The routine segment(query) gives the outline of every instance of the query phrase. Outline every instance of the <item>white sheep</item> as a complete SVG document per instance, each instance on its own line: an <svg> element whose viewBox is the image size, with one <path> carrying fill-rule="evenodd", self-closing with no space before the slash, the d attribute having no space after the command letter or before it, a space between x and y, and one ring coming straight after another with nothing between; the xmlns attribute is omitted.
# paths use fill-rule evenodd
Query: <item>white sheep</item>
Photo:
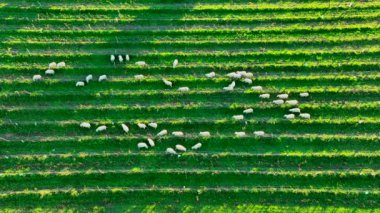
<svg viewBox="0 0 380 213"><path fill-rule="evenodd" d="M162 79L163 83L168 86L172 87L172 82L165 79Z"/></svg>
<svg viewBox="0 0 380 213"><path fill-rule="evenodd" d="M108 128L104 125L99 126L96 130L96 132L99 132L104 131Z"/></svg>
<svg viewBox="0 0 380 213"><path fill-rule="evenodd" d="M233 119L238 120L243 120L244 119L244 115L234 115L233 117L232 115Z"/></svg>
<svg viewBox="0 0 380 213"><path fill-rule="evenodd" d="M253 109L251 108L247 108L249 109L245 109L243 112L244 114L248 114L253 113Z"/></svg>
<svg viewBox="0 0 380 213"><path fill-rule="evenodd" d="M125 133L128 133L129 131L129 127L125 124L121 124L122 128Z"/></svg>
<svg viewBox="0 0 380 213"><path fill-rule="evenodd" d="M100 82L106 80L107 80L107 76L106 75L103 75L99 76L98 82L99 81Z"/></svg>
<svg viewBox="0 0 380 213"><path fill-rule="evenodd" d="M187 149L185 149L187 148L182 145L178 144L174 147L179 151L186 152Z"/></svg>
<svg viewBox="0 0 380 213"><path fill-rule="evenodd" d="M202 132L200 132L199 135L203 137L210 137L211 136L210 132L206 131Z"/></svg>
<svg viewBox="0 0 380 213"><path fill-rule="evenodd" d="M295 117L295 115L293 114L285 114L284 117L285 118L289 120L296 118Z"/></svg>
<svg viewBox="0 0 380 213"><path fill-rule="evenodd" d="M142 80L144 77L144 75L140 74L139 75L135 75L134 78L138 80Z"/></svg>
<svg viewBox="0 0 380 213"><path fill-rule="evenodd" d="M300 113L301 112L300 108L293 108L288 110L290 111L288 112L296 113Z"/></svg>
<svg viewBox="0 0 380 213"><path fill-rule="evenodd" d="M227 86L233 88L234 88L236 84L235 81L233 81Z"/></svg>
<svg viewBox="0 0 380 213"><path fill-rule="evenodd" d="M253 73L249 72L246 72L243 76L247 78L252 78L253 77Z"/></svg>
<svg viewBox="0 0 380 213"><path fill-rule="evenodd" d="M208 78L212 78L216 76L216 73L215 72L211 72L204 75Z"/></svg>
<svg viewBox="0 0 380 213"><path fill-rule="evenodd" d="M141 142L137 144L138 149L142 149L143 148L148 149L148 145L146 143L142 142Z"/></svg>
<svg viewBox="0 0 380 213"><path fill-rule="evenodd" d="M93 78L93 76L94 75L91 74L87 75L85 79L88 84L90 80L91 81Z"/></svg>
<svg viewBox="0 0 380 213"><path fill-rule="evenodd" d="M288 100L287 99L286 104L293 105L297 105L298 104L298 100Z"/></svg>
<svg viewBox="0 0 380 213"><path fill-rule="evenodd" d="M276 96L278 97L277 98L283 99L287 99L288 98L288 94L280 94Z"/></svg>
<svg viewBox="0 0 380 213"><path fill-rule="evenodd" d="M155 129L158 127L158 124L153 122L152 122L147 125Z"/></svg>
<svg viewBox="0 0 380 213"><path fill-rule="evenodd" d="M241 74L236 73L234 72L230 72L232 73L228 73L227 76L231 78L238 79L242 77Z"/></svg>
<svg viewBox="0 0 380 213"><path fill-rule="evenodd" d="M120 55L119 54L118 59L120 63L123 63L124 60L122 56Z"/></svg>
<svg viewBox="0 0 380 213"><path fill-rule="evenodd" d="M51 69L56 69L57 67L57 63L55 62L51 62L50 64L49 62L48 68Z"/></svg>
<svg viewBox="0 0 380 213"><path fill-rule="evenodd" d="M146 66L147 65L145 61L138 61L134 64L136 65L141 66Z"/></svg>
<svg viewBox="0 0 380 213"><path fill-rule="evenodd" d="M175 68L178 64L178 59L175 59L173 63L173 68Z"/></svg>
<svg viewBox="0 0 380 213"><path fill-rule="evenodd" d="M57 64L57 69L58 69L62 68L66 66L65 62L60 62L58 63Z"/></svg>
<svg viewBox="0 0 380 213"><path fill-rule="evenodd" d="M304 92L299 94L301 98L302 97L308 97L309 95L309 93L308 92Z"/></svg>
<svg viewBox="0 0 380 213"><path fill-rule="evenodd" d="M223 90L228 91L233 91L234 89L234 87L223 87Z"/></svg>
<svg viewBox="0 0 380 213"><path fill-rule="evenodd" d="M139 123L137 124L139 128L144 129L146 128L146 125L142 123Z"/></svg>
<svg viewBox="0 0 380 213"><path fill-rule="evenodd" d="M172 132L172 135L177 137L181 137L185 135L184 134L182 131L176 131Z"/></svg>
<svg viewBox="0 0 380 213"><path fill-rule="evenodd" d="M166 149L166 152L167 154L176 155L177 153L174 149L169 147L169 148Z"/></svg>
<svg viewBox="0 0 380 213"><path fill-rule="evenodd" d="M276 100L273 100L273 103L277 105L279 105L284 104L284 100L280 99Z"/></svg>
<svg viewBox="0 0 380 213"><path fill-rule="evenodd" d="M130 61L130 58L128 54L125 55L126 61Z"/></svg>
<svg viewBox="0 0 380 213"><path fill-rule="evenodd" d="M168 131L164 129L165 130L160 131L157 135L158 136L163 136L167 134L168 132Z"/></svg>
<svg viewBox="0 0 380 213"><path fill-rule="evenodd" d="M184 92L188 92L190 90L189 87L181 87L177 89L179 90L177 91Z"/></svg>
<svg viewBox="0 0 380 213"><path fill-rule="evenodd" d="M300 116L302 118L306 119L310 119L310 117L311 117L309 113L300 113L299 117Z"/></svg>
<svg viewBox="0 0 380 213"><path fill-rule="evenodd" d="M113 55L110 56L110 60L113 64L115 61L115 56Z"/></svg>
<svg viewBox="0 0 380 213"><path fill-rule="evenodd" d="M242 137L246 135L246 133L244 132L235 132L235 136L240 137Z"/></svg>
<svg viewBox="0 0 380 213"><path fill-rule="evenodd" d="M81 128L91 128L91 124L87 122L82 122L80 125Z"/></svg>
<svg viewBox="0 0 380 213"><path fill-rule="evenodd" d="M76 87L81 87L85 86L85 83L81 81L77 81L79 82L76 82Z"/></svg>
<svg viewBox="0 0 380 213"><path fill-rule="evenodd" d="M202 147L202 144L200 143L198 143L194 145L190 148L193 150L196 150Z"/></svg>
<svg viewBox="0 0 380 213"><path fill-rule="evenodd" d="M248 84L252 84L253 81L251 80L253 79L245 78L241 81Z"/></svg>
<svg viewBox="0 0 380 213"><path fill-rule="evenodd" d="M40 75L34 75L32 79L34 80L32 81L37 81L42 80L42 76Z"/></svg>
<svg viewBox="0 0 380 213"><path fill-rule="evenodd" d="M263 131L254 131L254 135L257 136L264 136L265 134L265 132Z"/></svg>
<svg viewBox="0 0 380 213"><path fill-rule="evenodd" d="M251 89L255 91L259 91L263 90L263 87L261 86L252 86Z"/></svg>
<svg viewBox="0 0 380 213"><path fill-rule="evenodd" d="M268 93L263 94L259 95L259 98L264 99L269 99L270 98L270 94Z"/></svg>
<svg viewBox="0 0 380 213"><path fill-rule="evenodd" d="M49 69L45 71L45 74L48 75L54 75L55 73L55 71L51 69Z"/></svg>
<svg viewBox="0 0 380 213"><path fill-rule="evenodd" d="M150 146L153 147L155 146L155 142L150 138L147 138L147 140Z"/></svg>

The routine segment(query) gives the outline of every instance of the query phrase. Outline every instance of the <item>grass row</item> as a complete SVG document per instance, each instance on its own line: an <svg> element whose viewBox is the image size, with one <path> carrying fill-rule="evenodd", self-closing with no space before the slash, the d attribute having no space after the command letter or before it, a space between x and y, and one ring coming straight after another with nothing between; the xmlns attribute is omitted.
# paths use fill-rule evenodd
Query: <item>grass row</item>
<svg viewBox="0 0 380 213"><path fill-rule="evenodd" d="M93 136L97 135L110 136L121 136L126 134L121 128L120 123L123 122L132 127L129 134L143 136L141 135L154 136L162 129L166 129L170 132L175 131L184 131L186 136L191 136L198 135L200 131L209 131L214 135L228 135L233 136L234 132L243 131L252 136L254 131L264 130L268 135L295 134L346 134L350 135L361 134L378 134L378 130L380 126L378 119L373 118L366 120L361 118L343 119L333 118L335 119L325 119L321 118L308 121L302 120L298 120L288 121L281 118L261 119L247 119L244 121L232 121L232 114L230 119L229 117L223 119L215 120L205 118L201 119L156 119L160 125L160 129L154 130L149 129L147 130L140 129L133 123L138 122L125 119L114 120L108 119L97 120L92 122L94 126L104 125L108 126L107 131L99 133L95 132L95 126L91 129L84 129L79 127L80 121L73 120L61 122L27 122L7 123L1 124L0 134L3 138L10 139L22 137L37 136L61 136L65 135L69 137L78 136Z"/></svg>
<svg viewBox="0 0 380 213"><path fill-rule="evenodd" d="M196 102L201 103L223 102L224 103L254 104L260 102L259 93L255 93L251 91L236 90L233 92L228 92L221 90L209 90L195 91L186 93L182 93L175 91L142 91L131 93L120 90L116 91L106 91L94 93L79 93L76 89L71 92L55 92L51 93L39 92L30 93L21 91L9 93L0 93L0 99L3 106L20 106L24 105L33 106L37 105L41 106L60 106L63 102L67 106L97 104L101 105L104 104L120 105L122 104L148 106L146 105L157 105L167 103L178 103L187 104ZM326 101L340 101L344 102L351 101L378 101L379 92L377 87L367 87L347 88L334 87L330 88L316 88L312 90L308 89L313 95L313 101L317 102ZM290 89L280 91L276 91L276 93L284 92L295 93L304 92L306 88Z"/></svg>
<svg viewBox="0 0 380 213"><path fill-rule="evenodd" d="M223 119L229 118L233 115L242 114L243 110L247 108L254 108L254 114L244 116L248 118L262 119L269 118L282 118L284 114L288 114L290 106L277 107L269 103L265 105L247 105L221 106L213 106L210 104L201 104L195 107L179 105L175 107L166 105L166 107L152 106L147 107L139 106L133 107L113 106L109 105L104 107L94 105L85 107L62 108L48 107L9 109L0 109L0 116L5 123L8 120L15 122L28 120L37 122L46 121L85 120L104 120L102 119L119 120L122 118L130 121L137 120L159 119L163 118L168 119L180 118L184 115L192 119L200 119L204 118ZM367 118L379 118L380 109L376 106L368 106L359 105L355 107L335 106L329 106L318 103L310 107L308 104L300 105L301 111L312 114L313 118L334 119L338 118L341 119L362 119L363 121ZM209 116L210 112L212 112L212 116Z"/></svg>
<svg viewBox="0 0 380 213"><path fill-rule="evenodd" d="M0 176L0 191L7 191L36 190L46 189L67 188L92 188L97 187L101 188L108 187L123 187L150 188L154 186L167 187L184 187L197 188L206 187L213 188L218 187L229 188L240 187L259 188L263 187L284 188L321 189L327 189L331 190L338 189L354 189L369 190L380 187L380 182L379 175L373 174L347 173L333 174L335 173L311 173L306 175L297 173L280 173L276 172L270 173L258 173L254 172L250 173L236 172L216 172L199 172L195 170L191 171L145 171L136 169L131 171L121 172L120 171L112 172L103 171L97 172L86 171L76 172L66 171L61 173L51 174L47 173L43 174L38 173Z"/></svg>
<svg viewBox="0 0 380 213"><path fill-rule="evenodd" d="M163 148L167 146L173 147L177 144L181 144L187 147L192 146L199 142L203 143L200 152L232 152L265 153L263 154L278 153L284 154L297 152L307 154L318 153L361 152L377 151L380 141L379 137L373 136L321 135L308 136L290 135L279 135L281 136L259 138L251 136L240 138L229 136L213 136L209 138L204 138L195 136L191 138L185 138L167 137L161 140L156 140L158 149L163 151ZM91 137L77 137L73 139L62 137L49 137L44 140L38 140L34 141L31 137L26 140L22 140L0 141L0 153L4 156L8 155L31 154L50 154L48 153L62 154L69 153L74 154L78 154L84 151L95 153L108 152L123 152L136 151L136 143L147 140L145 136L139 137L135 137L131 135L112 137L97 136Z"/></svg>
<svg viewBox="0 0 380 213"><path fill-rule="evenodd" d="M173 205L173 202L180 205L188 204L201 205L242 204L266 204L305 205L332 205L367 208L376 208L378 203L379 195L376 191L365 194L364 192L352 190L328 190L308 189L304 190L300 189L278 189L274 188L262 189L249 189L241 188L227 189L223 188L189 189L167 188L157 189L146 189L116 188L105 188L77 190L73 188L52 190L26 191L4 194L0 199L0 204L4 207L18 207L21 199L23 206L35 206L35 203L46 206L52 206L63 205L67 207L79 205L81 206L94 205L111 205L115 203L126 205L135 205L137 202L140 205L154 204Z"/></svg>
<svg viewBox="0 0 380 213"><path fill-rule="evenodd" d="M208 79L204 77L197 78L192 76L180 77L164 77L173 83L173 87L169 87L164 84L161 76L154 77L148 76L142 80L137 80L133 77L123 78L116 78L111 75L110 80L102 83L92 82L82 88L75 88L76 81L84 80L85 76L77 75L66 79L65 73L58 73L53 77L47 77L42 81L37 83L32 81L30 76L24 76L29 79L17 80L0 80L1 86L1 92L12 92L16 91L31 92L41 92L52 93L56 91L63 91L70 92L74 91L79 92L90 93L114 90L116 91L122 88L126 91L153 90L159 90L174 91L177 87L186 86L194 90L217 89L222 89L230 84L232 80L224 77L220 78ZM236 88L241 88L248 89L253 85L260 85L264 87L264 91L261 93L296 89L299 88L308 88L313 91L315 87L319 88L324 87L347 87L348 84L352 88L356 88L360 86L366 87L377 86L380 79L380 75L347 76L349 75L331 76L318 77L314 76L303 76L291 78L289 77L283 77L253 78L254 83L248 84L235 79ZM65 79L60 78L63 74ZM296 96L294 98L300 98Z"/></svg>
<svg viewBox="0 0 380 213"><path fill-rule="evenodd" d="M69 170L87 170L91 171L102 170L154 170L177 169L182 170L191 169L234 171L311 171L319 170L352 171L362 170L366 171L379 170L380 155L373 152L359 153L331 153L327 154L317 153L307 154L302 152L294 155L288 154L268 154L264 155L258 154L227 153L211 154L201 154L191 153L183 154L179 157L166 155L163 153L167 146L164 145L154 148L161 152L156 154L152 153L141 152L135 153L131 152L125 153L120 152L114 153L100 153L94 154L83 152L79 154L74 154L22 155L0 158L0 170L3 173L38 172L51 172Z"/></svg>

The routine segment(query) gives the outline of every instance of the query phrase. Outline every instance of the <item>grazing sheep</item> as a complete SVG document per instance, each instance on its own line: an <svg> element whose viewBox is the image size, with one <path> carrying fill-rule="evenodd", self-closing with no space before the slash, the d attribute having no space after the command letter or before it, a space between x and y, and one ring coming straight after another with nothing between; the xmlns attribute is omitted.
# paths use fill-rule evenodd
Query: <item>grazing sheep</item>
<svg viewBox="0 0 380 213"><path fill-rule="evenodd" d="M188 92L190 90L189 87L181 87L177 89L179 90L177 91L184 92Z"/></svg>
<svg viewBox="0 0 380 213"><path fill-rule="evenodd" d="M163 81L165 85L172 87L172 82L165 79L162 79L162 81Z"/></svg>
<svg viewBox="0 0 380 213"><path fill-rule="evenodd" d="M49 69L45 71L45 74L48 75L54 75L55 73L55 71L51 69Z"/></svg>
<svg viewBox="0 0 380 213"><path fill-rule="evenodd" d="M244 132L235 132L235 136L240 137L242 137L246 135L246 133Z"/></svg>
<svg viewBox="0 0 380 213"><path fill-rule="evenodd" d="M142 80L144 77L144 75L140 74L139 75L135 75L134 78L138 80Z"/></svg>
<svg viewBox="0 0 380 213"><path fill-rule="evenodd" d="M196 150L200 148L201 148L202 144L200 143L198 143L191 147L192 150Z"/></svg>
<svg viewBox="0 0 380 213"><path fill-rule="evenodd" d="M276 100L274 100L273 103L277 105L281 105L284 104L284 100L280 99Z"/></svg>
<svg viewBox="0 0 380 213"><path fill-rule="evenodd" d="M175 59L173 63L173 68L175 68L178 64L178 59Z"/></svg>
<svg viewBox="0 0 380 213"><path fill-rule="evenodd" d="M150 138L147 138L147 140L150 146L153 147L155 146L155 142Z"/></svg>
<svg viewBox="0 0 380 213"><path fill-rule="evenodd" d="M252 86L251 89L256 91L260 91L264 89L263 88L262 86Z"/></svg>
<svg viewBox="0 0 380 213"><path fill-rule="evenodd" d="M158 124L153 122L152 122L147 125L155 129L158 127Z"/></svg>
<svg viewBox="0 0 380 213"><path fill-rule="evenodd" d="M130 61L130 58L128 54L125 55L126 61Z"/></svg>
<svg viewBox="0 0 380 213"><path fill-rule="evenodd" d="M142 142L141 142L137 144L138 149L142 149L143 148L148 149L148 145L146 143Z"/></svg>
<svg viewBox="0 0 380 213"><path fill-rule="evenodd" d="M234 114L233 119L238 120L243 120L244 119L244 115L235 115Z"/></svg>
<svg viewBox="0 0 380 213"><path fill-rule="evenodd" d="M295 115L293 114L286 114L285 113L284 118L288 119L288 120L296 118L295 117Z"/></svg>
<svg viewBox="0 0 380 213"><path fill-rule="evenodd" d="M81 128L91 128L91 124L87 122L82 122L80 125Z"/></svg>
<svg viewBox="0 0 380 213"><path fill-rule="evenodd" d="M234 88L236 84L235 81L233 81L227 86L233 88Z"/></svg>
<svg viewBox="0 0 380 213"><path fill-rule="evenodd" d="M99 81L100 82L106 80L107 80L107 76L106 75L103 75L99 76L98 82Z"/></svg>
<svg viewBox="0 0 380 213"><path fill-rule="evenodd" d="M304 92L299 94L301 98L302 97L308 97L309 95L309 93L308 92Z"/></svg>
<svg viewBox="0 0 380 213"><path fill-rule="evenodd" d="M211 72L204 75L208 78L212 78L216 76L215 72Z"/></svg>
<svg viewBox="0 0 380 213"><path fill-rule="evenodd" d="M249 72L246 72L243 76L247 78L252 78L253 77L253 73Z"/></svg>
<svg viewBox="0 0 380 213"><path fill-rule="evenodd" d="M125 124L121 124L122 128L125 133L128 133L129 131L129 127Z"/></svg>
<svg viewBox="0 0 380 213"><path fill-rule="evenodd" d="M135 63L135 65L142 66L146 66L147 65L145 61L139 61Z"/></svg>
<svg viewBox="0 0 380 213"><path fill-rule="evenodd" d="M115 56L113 55L110 56L110 60L113 64L115 61Z"/></svg>
<svg viewBox="0 0 380 213"><path fill-rule="evenodd" d="M223 90L228 91L233 91L234 89L234 87L228 87L230 86L226 87L223 87Z"/></svg>
<svg viewBox="0 0 380 213"><path fill-rule="evenodd" d="M186 152L187 149L182 145L178 144L174 147L179 151Z"/></svg>
<svg viewBox="0 0 380 213"><path fill-rule="evenodd" d="M210 137L211 136L210 132L206 131L204 132L200 132L199 135L203 137Z"/></svg>
<svg viewBox="0 0 380 213"><path fill-rule="evenodd" d="M76 82L76 87L81 87L85 86L85 83L81 81L77 81L79 82Z"/></svg>
<svg viewBox="0 0 380 213"><path fill-rule="evenodd" d="M34 80L32 81L37 81L42 80L42 76L40 75L34 75L32 79Z"/></svg>
<svg viewBox="0 0 380 213"><path fill-rule="evenodd" d="M259 95L259 98L265 99L269 99L270 98L270 94L266 93L267 94L263 94Z"/></svg>
<svg viewBox="0 0 380 213"><path fill-rule="evenodd" d="M238 79L242 77L242 75L234 72L230 72L232 73L228 73L227 76L228 77L235 79Z"/></svg>
<svg viewBox="0 0 380 213"><path fill-rule="evenodd" d="M51 69L56 69L57 67L57 63L55 62L51 62L50 64L49 62L48 68Z"/></svg>
<svg viewBox="0 0 380 213"><path fill-rule="evenodd" d="M108 128L104 125L100 126L96 129L96 132L99 132L104 131Z"/></svg>
<svg viewBox="0 0 380 213"><path fill-rule="evenodd" d="M122 56L120 55L119 54L118 59L120 63L123 63L124 60Z"/></svg>
<svg viewBox="0 0 380 213"><path fill-rule="evenodd" d="M309 113L300 113L299 117L300 116L302 118L306 119L310 119L310 117L311 117Z"/></svg>
<svg viewBox="0 0 380 213"><path fill-rule="evenodd" d="M254 135L257 136L264 136L265 134L265 132L263 131L254 131Z"/></svg>
<svg viewBox="0 0 380 213"><path fill-rule="evenodd" d="M163 130L161 131L156 135L159 136L163 136L167 134L169 132L167 130Z"/></svg>
<svg viewBox="0 0 380 213"><path fill-rule="evenodd" d="M276 96L278 97L277 98L283 99L287 99L288 98L288 94L280 94Z"/></svg>
<svg viewBox="0 0 380 213"><path fill-rule="evenodd" d="M181 137L184 136L184 133L180 131L176 131L172 132L172 135L177 137Z"/></svg>
<svg viewBox="0 0 380 213"><path fill-rule="evenodd" d="M146 125L142 123L139 123L137 124L139 128L144 129L146 128Z"/></svg>
<svg viewBox="0 0 380 213"><path fill-rule="evenodd" d="M245 78L241 81L248 84L252 84L253 81L251 80L253 79Z"/></svg>
<svg viewBox="0 0 380 213"><path fill-rule="evenodd" d="M87 75L85 79L88 84L90 80L91 81L93 79L93 75L89 74L90 75Z"/></svg>
<svg viewBox="0 0 380 213"><path fill-rule="evenodd" d="M293 108L288 110L291 112L294 113L300 113L301 112L300 108Z"/></svg>
<svg viewBox="0 0 380 213"><path fill-rule="evenodd" d="M248 114L253 113L253 109L251 108L247 108L249 109L245 109L243 112L244 114Z"/></svg>
<svg viewBox="0 0 380 213"><path fill-rule="evenodd" d="M58 63L57 64L57 69L58 69L62 68L66 66L65 62L60 62Z"/></svg>
<svg viewBox="0 0 380 213"><path fill-rule="evenodd" d="M169 147L169 148L166 149L166 152L167 154L176 155L177 153L174 149Z"/></svg>
<svg viewBox="0 0 380 213"><path fill-rule="evenodd" d="M290 105L297 105L298 103L298 101L296 100L287 100L286 103Z"/></svg>

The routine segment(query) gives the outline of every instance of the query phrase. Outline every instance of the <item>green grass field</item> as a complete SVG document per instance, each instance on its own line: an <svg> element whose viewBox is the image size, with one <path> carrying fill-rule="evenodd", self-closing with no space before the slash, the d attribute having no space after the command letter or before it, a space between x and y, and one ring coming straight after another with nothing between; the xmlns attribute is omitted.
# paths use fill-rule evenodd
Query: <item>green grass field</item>
<svg viewBox="0 0 380 213"><path fill-rule="evenodd" d="M49 1L5 0L0 3L0 212L270 212L380 212L380 0L330 0L306 0L288 1L170 0L53 0ZM297 100L302 113L310 113L311 119L296 118L289 121L283 117L294 107L288 104L276 105L271 102L281 93L289 93L289 100ZM253 83L249 84L237 80L233 91L222 90L233 81L226 74L240 70L251 71ZM50 76L43 74L52 61L66 63L66 67L55 70L55 75ZM185 146L188 151L172 155L164 153L169 146L173 148L178 144ZM149 136L157 145L146 150L138 150L137 143L146 141ZM91 73L95 79L82 87L74 86ZM232 116L242 114L246 108L253 108L253 114L245 114L243 120L234 120ZM136 124L156 122L159 127L142 129ZM130 61L118 62L118 55L130 55ZM184 131L183 137L172 136L172 131ZM108 128L101 133L94 130L102 124ZM91 128L80 128L81 122L90 122ZM211 137L203 137L198 134L203 131L210 131ZM164 129L169 132L161 138L155 135ZM270 99L260 99L259 94L270 93ZM190 92L179 92L178 87L190 87ZM255 136L253 131L265 131L264 137ZM173 88L164 84L162 78L172 81ZM107 81L98 82L98 76L106 74ZM148 65L143 67L136 65L136 61L145 61ZM215 78L207 78L205 73L216 72ZM234 132L246 132L246 137L237 137ZM120 124L128 124L129 132L124 132ZM190 148L197 143L203 144L197 151ZM252 90L251 86L263 86L263 91ZM138 81L134 76L142 73L146 77ZM33 82L32 77L38 74L43 78ZM176 68L171 65L176 58L180 62ZM300 97L300 92L309 92L309 97ZM115 64L110 61L110 55L116 55Z"/></svg>

